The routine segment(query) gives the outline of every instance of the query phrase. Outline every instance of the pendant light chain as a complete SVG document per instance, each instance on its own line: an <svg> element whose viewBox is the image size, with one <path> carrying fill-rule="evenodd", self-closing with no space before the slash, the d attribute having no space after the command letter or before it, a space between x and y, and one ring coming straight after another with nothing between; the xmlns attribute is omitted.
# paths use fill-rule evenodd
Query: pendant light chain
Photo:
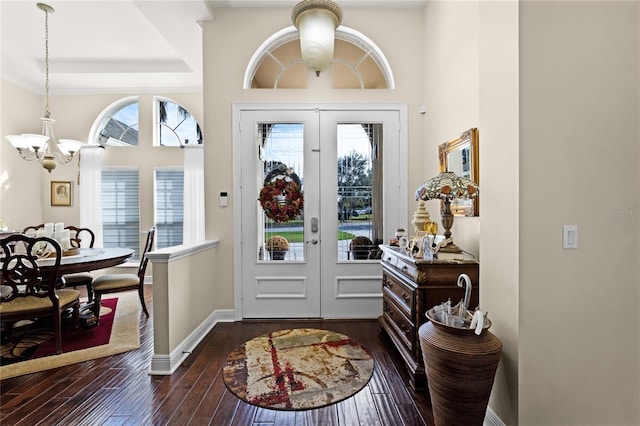
<svg viewBox="0 0 640 426"><path fill-rule="evenodd" d="M45 15L45 118L50 118L49 101L49 36L48 17L49 13L48 10L44 9Z"/></svg>

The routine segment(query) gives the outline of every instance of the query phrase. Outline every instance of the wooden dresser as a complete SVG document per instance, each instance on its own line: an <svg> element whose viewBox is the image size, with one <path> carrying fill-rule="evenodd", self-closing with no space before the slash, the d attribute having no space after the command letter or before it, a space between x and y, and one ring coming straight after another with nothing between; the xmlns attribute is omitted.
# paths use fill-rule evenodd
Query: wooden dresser
<svg viewBox="0 0 640 426"><path fill-rule="evenodd" d="M418 333L419 327L426 322L425 312L434 306L451 299L452 304L458 303L464 296L464 289L457 286L458 275L466 273L472 281L472 291L469 309L474 309L479 303L479 261L468 256L458 255L459 259L446 259L427 260L415 259L397 247L380 245L383 252L381 260L383 272L383 314L379 319L381 327L388 335L405 362L410 378L410 386L416 390L427 390L427 382Z"/></svg>

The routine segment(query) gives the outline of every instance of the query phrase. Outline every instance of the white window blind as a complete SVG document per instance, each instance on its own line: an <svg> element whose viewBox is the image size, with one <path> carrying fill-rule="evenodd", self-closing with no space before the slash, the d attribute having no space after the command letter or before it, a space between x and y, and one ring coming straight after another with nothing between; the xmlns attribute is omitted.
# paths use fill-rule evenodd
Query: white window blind
<svg viewBox="0 0 640 426"><path fill-rule="evenodd" d="M133 249L135 253L132 260L139 259L140 243L140 219L139 196L139 177L138 170L134 168L120 168L116 169L102 169L102 197L103 229L104 247L125 247Z"/></svg>
<svg viewBox="0 0 640 426"><path fill-rule="evenodd" d="M155 196L156 248L158 249L183 244L183 225L184 219L183 208L184 174L183 170L178 170L174 169L168 170L159 169L155 171Z"/></svg>

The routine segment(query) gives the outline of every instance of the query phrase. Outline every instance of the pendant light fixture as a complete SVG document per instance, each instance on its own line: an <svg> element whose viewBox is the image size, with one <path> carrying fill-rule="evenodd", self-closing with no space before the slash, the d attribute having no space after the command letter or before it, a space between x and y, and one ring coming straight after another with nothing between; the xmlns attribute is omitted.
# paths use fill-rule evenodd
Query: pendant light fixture
<svg viewBox="0 0 640 426"><path fill-rule="evenodd" d="M303 0L293 7L291 14L293 24L299 31L302 58L308 68L315 72L317 76L329 66L333 58L335 30L341 23L343 15L340 6L331 0Z"/></svg>
<svg viewBox="0 0 640 426"><path fill-rule="evenodd" d="M37 7L45 13L45 106L44 117L41 118L42 126L42 134L32 134L10 135L5 136L23 159L28 161L37 160L41 163L42 167L50 172L55 168L58 163L63 164L69 163L75 154L84 143L78 141L67 139L62 139L58 141L55 137L53 130L53 123L56 121L50 117L49 104L49 59L48 20L49 14L55 11L51 6L43 3L37 3Z"/></svg>

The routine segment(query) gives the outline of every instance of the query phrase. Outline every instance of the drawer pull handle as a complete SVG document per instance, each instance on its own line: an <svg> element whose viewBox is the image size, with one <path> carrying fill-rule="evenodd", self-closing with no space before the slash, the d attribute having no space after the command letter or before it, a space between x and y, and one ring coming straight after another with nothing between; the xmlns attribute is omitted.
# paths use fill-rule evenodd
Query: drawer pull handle
<svg viewBox="0 0 640 426"><path fill-rule="evenodd" d="M403 292L402 295L402 299L406 302L407 302L411 299L410 298L407 294Z"/></svg>
<svg viewBox="0 0 640 426"><path fill-rule="evenodd" d="M400 327L402 331L406 334L408 334L410 330L409 329L406 325L402 324Z"/></svg>
<svg viewBox="0 0 640 426"><path fill-rule="evenodd" d="M384 284L387 288L391 288L393 287L393 283L392 282L387 280L387 282L386 280Z"/></svg>
<svg viewBox="0 0 640 426"><path fill-rule="evenodd" d="M392 316L393 315L393 311L389 308L388 304L385 303L384 306L384 311L388 316Z"/></svg>

